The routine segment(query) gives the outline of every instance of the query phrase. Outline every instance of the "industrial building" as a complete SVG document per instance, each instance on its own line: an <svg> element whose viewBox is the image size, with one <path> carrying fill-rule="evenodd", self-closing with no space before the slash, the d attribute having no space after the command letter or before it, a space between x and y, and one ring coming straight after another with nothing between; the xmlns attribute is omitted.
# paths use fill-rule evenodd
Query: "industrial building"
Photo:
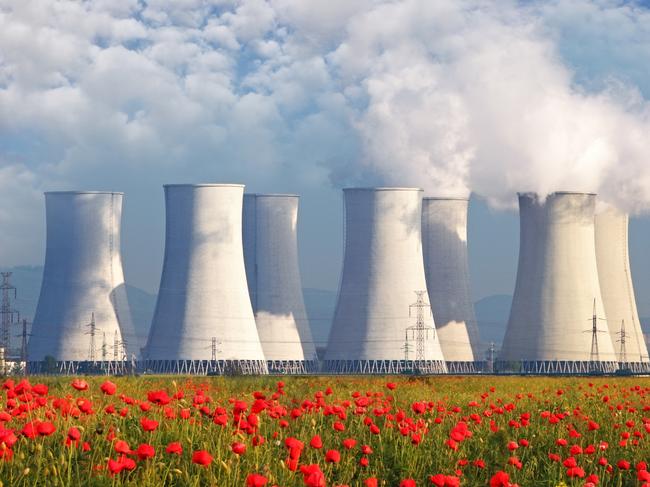
<svg viewBox="0 0 650 487"><path fill-rule="evenodd" d="M325 358L324 370L333 373L399 373L412 371L422 373L445 373L447 370L432 316L426 302L426 285L421 242L422 190L413 188L350 188L344 190L345 218L345 243L344 258L337 303Z"/></svg>
<svg viewBox="0 0 650 487"><path fill-rule="evenodd" d="M135 339L125 288L120 249L120 228L123 193L82 191L45 192L46 212L46 255L40 295L27 348L28 369L33 373L42 371L46 361L48 370L71 373L91 371L98 366L116 372L116 363L124 364L126 360L136 358Z"/></svg>
<svg viewBox="0 0 650 487"><path fill-rule="evenodd" d="M594 220L595 194L557 191L545 198L527 192L519 195L520 221L520 245L518 271L510 316L497 366L501 370L514 370L532 373L594 373L615 371L618 365L608 326L602 298L596 258Z"/></svg>
<svg viewBox="0 0 650 487"><path fill-rule="evenodd" d="M304 303L298 258L297 226L299 197L295 195L271 194L245 194L244 199L243 228L244 256L248 288L260 339L270 372L277 373L303 373L316 371L318 362Z"/></svg>
<svg viewBox="0 0 650 487"><path fill-rule="evenodd" d="M425 197L423 201L422 216L422 242L427 289L441 348L450 373L473 373L482 369L479 334L470 291L470 281L467 248L467 222L468 198L447 198Z"/></svg>
<svg viewBox="0 0 650 487"><path fill-rule="evenodd" d="M595 240L598 271L602 297L610 334L621 369L627 369L637 373L650 371L650 361L637 310L628 251L628 215L611 207L597 213L595 217Z"/></svg>
<svg viewBox="0 0 650 487"><path fill-rule="evenodd" d="M165 186L166 228L164 261L158 298L145 352L145 370L161 373L229 374L262 374L267 372L267 365L257 331L247 285L242 240L243 185L223 184L174 184Z"/></svg>

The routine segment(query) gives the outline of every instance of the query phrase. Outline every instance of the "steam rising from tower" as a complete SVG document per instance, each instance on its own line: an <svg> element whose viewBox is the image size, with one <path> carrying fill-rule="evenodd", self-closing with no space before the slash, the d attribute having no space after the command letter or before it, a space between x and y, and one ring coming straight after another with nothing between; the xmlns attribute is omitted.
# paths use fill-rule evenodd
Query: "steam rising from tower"
<svg viewBox="0 0 650 487"><path fill-rule="evenodd" d="M422 191L414 188L353 188L344 190L345 202L345 254L337 304L327 350L325 369L334 372L396 373L403 371L408 364L408 345L411 349L410 361L414 359L415 343L408 343L407 330L414 322L408 313L416 299L416 292L426 290L421 241L421 229ZM423 317L423 325L433 332L427 333L424 345L424 358L427 372L447 372L432 316L427 312Z"/></svg>
<svg viewBox="0 0 650 487"><path fill-rule="evenodd" d="M463 198L424 198L422 216L422 242L428 294L442 350L449 370L459 372L474 372L479 350L479 335L472 301L470 295L470 284L467 249L467 218L468 200Z"/></svg>
<svg viewBox="0 0 650 487"><path fill-rule="evenodd" d="M519 194L520 216L520 248L518 273L509 321L500 356L500 362L521 362L525 371L539 373L567 373L588 372L593 370L612 371L618 368L602 302L596 261L594 223L595 194L558 192L550 195L544 200L531 193ZM596 320L592 320L595 311Z"/></svg>
<svg viewBox="0 0 650 487"><path fill-rule="evenodd" d="M242 373L264 373L267 369L254 318L247 287L242 244L242 215L243 185L205 184L201 185L165 185L166 213L165 255L158 299L146 350L148 368L158 372L185 373L231 372Z"/></svg>
<svg viewBox="0 0 650 487"><path fill-rule="evenodd" d="M297 229L299 197L295 195L261 194L246 194L244 198L243 242L248 286L258 331L270 370L281 372L304 372L314 370L317 357L304 304L298 260Z"/></svg>
<svg viewBox="0 0 650 487"><path fill-rule="evenodd" d="M120 250L120 226L122 203L122 193L106 192L70 192L45 192L47 231L46 254L41 290L27 351L29 362L39 362L50 356L61 362L85 362L99 358L91 350L92 338L88 335L90 323L94 320L94 331L99 338L104 333L111 338L116 337L119 350L112 351L119 360L136 352L135 333L133 328L125 289Z"/></svg>

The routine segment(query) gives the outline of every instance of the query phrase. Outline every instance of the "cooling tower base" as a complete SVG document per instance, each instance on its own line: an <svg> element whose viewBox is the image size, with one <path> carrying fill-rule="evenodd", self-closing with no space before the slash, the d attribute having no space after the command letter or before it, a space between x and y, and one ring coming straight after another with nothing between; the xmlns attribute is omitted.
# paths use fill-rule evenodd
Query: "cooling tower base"
<svg viewBox="0 0 650 487"><path fill-rule="evenodd" d="M268 374L278 374L283 375L288 374L292 375L311 374L317 373L319 370L318 361L312 360L267 360Z"/></svg>
<svg viewBox="0 0 650 487"><path fill-rule="evenodd" d="M600 373L607 374L614 373L618 368L618 362L612 361L497 361L494 366L495 373L514 373L537 374L545 375L546 374L570 375L575 374L596 374Z"/></svg>
<svg viewBox="0 0 650 487"><path fill-rule="evenodd" d="M161 374L181 374L204 375L263 375L268 373L267 364L265 360L144 360L142 372L146 373Z"/></svg>
<svg viewBox="0 0 650 487"><path fill-rule="evenodd" d="M323 372L333 374L444 374L448 372L444 361L427 361L385 360L328 360L324 362Z"/></svg>
<svg viewBox="0 0 650 487"><path fill-rule="evenodd" d="M486 372L487 368L487 363L484 361L447 361L446 363L447 369L449 374L477 374Z"/></svg>
<svg viewBox="0 0 650 487"><path fill-rule="evenodd" d="M618 373L623 373L628 372L632 374L650 374L650 362L619 362L618 367Z"/></svg>
<svg viewBox="0 0 650 487"><path fill-rule="evenodd" d="M27 370L29 374L73 375L120 375L131 374L135 372L136 368L135 362L127 361L53 361L29 361L27 364Z"/></svg>

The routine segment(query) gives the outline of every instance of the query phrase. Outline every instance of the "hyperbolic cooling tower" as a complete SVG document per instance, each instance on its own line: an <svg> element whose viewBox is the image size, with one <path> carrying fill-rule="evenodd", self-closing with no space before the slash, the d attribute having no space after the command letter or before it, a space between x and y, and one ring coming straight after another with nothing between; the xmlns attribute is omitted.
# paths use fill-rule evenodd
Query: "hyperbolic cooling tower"
<svg viewBox="0 0 650 487"><path fill-rule="evenodd" d="M631 273L628 251L628 216L612 207L596 214L595 221L596 255L602 296L610 333L619 362L627 363L630 368L638 372L647 371L650 362L638 315ZM622 336L623 322L624 324L624 339L625 345L623 351Z"/></svg>
<svg viewBox="0 0 650 487"><path fill-rule="evenodd" d="M166 215L166 233L164 262L158 298L146 349L146 367L158 372L185 373L231 372L238 373L264 373L267 369L254 318L247 287L242 244L242 221L243 185L219 184L202 184L198 185L165 185Z"/></svg>
<svg viewBox="0 0 650 487"><path fill-rule="evenodd" d="M559 192L550 195L545 200L531 193L519 194L520 216L520 251L516 286L508 325L499 359L501 367L508 366L507 362L520 362L525 371L536 373L572 373L596 370L612 371L618 368L602 302L596 260L594 222L595 194ZM594 303L597 317L597 333L592 333ZM598 352L591 354L594 341L598 343Z"/></svg>
<svg viewBox="0 0 650 487"><path fill-rule="evenodd" d="M316 365L316 353L304 304L298 259L297 228L299 196L293 195L265 194L245 194L244 198L243 237L247 282L259 335L267 362L271 371L280 372L300 372L312 371Z"/></svg>
<svg viewBox="0 0 650 487"><path fill-rule="evenodd" d="M126 295L120 250L120 225L123 193L105 192L66 192L45 192L47 229L45 263L40 294L27 351L29 362L38 362L49 356L61 362L78 362L124 359L127 351L131 354L136 354L135 334ZM95 327L93 339L90 324L94 317ZM102 347L107 352L103 358ZM66 370L78 370L74 366Z"/></svg>
<svg viewBox="0 0 650 487"><path fill-rule="evenodd" d="M470 287L467 245L467 220L468 200L464 198L424 198L422 213L422 241L427 288L440 343L449 370L456 372L471 372L476 370L474 362L479 359L479 335L472 301L470 297Z"/></svg>
<svg viewBox="0 0 650 487"><path fill-rule="evenodd" d="M423 310L424 341L419 341L424 348L423 361L419 362L417 333L413 331L417 309L410 307L417 301L416 291L424 291L426 297L426 286L421 243L421 230L422 190L410 188L354 188L345 190L345 253L337 304L327 350L325 369L331 372L393 373L402 372L418 360L418 370L428 372L447 372L433 319L429 310Z"/></svg>

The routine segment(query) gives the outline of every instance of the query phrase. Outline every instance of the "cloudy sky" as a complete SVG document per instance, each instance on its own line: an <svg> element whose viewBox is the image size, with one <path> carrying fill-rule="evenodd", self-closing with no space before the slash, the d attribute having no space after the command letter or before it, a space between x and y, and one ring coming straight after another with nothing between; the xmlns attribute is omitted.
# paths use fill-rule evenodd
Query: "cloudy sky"
<svg viewBox="0 0 650 487"><path fill-rule="evenodd" d="M423 187L429 195L473 196L470 219L470 246L475 298L513 291L518 243L516 191L578 190L599 192L601 200L633 212L632 255L640 308L650 308L650 264L645 256L650 245L650 13L648 3L599 0L526 1L390 0L240 0L0 0L0 265L41 264L44 253L43 191L68 188L125 191L123 250L127 281L152 292L157 288L163 251L164 217L162 184L173 182L241 182L255 192L293 192L301 194L300 250L305 286L335 290L341 262L342 210L340 187L355 185L410 185Z"/></svg>

